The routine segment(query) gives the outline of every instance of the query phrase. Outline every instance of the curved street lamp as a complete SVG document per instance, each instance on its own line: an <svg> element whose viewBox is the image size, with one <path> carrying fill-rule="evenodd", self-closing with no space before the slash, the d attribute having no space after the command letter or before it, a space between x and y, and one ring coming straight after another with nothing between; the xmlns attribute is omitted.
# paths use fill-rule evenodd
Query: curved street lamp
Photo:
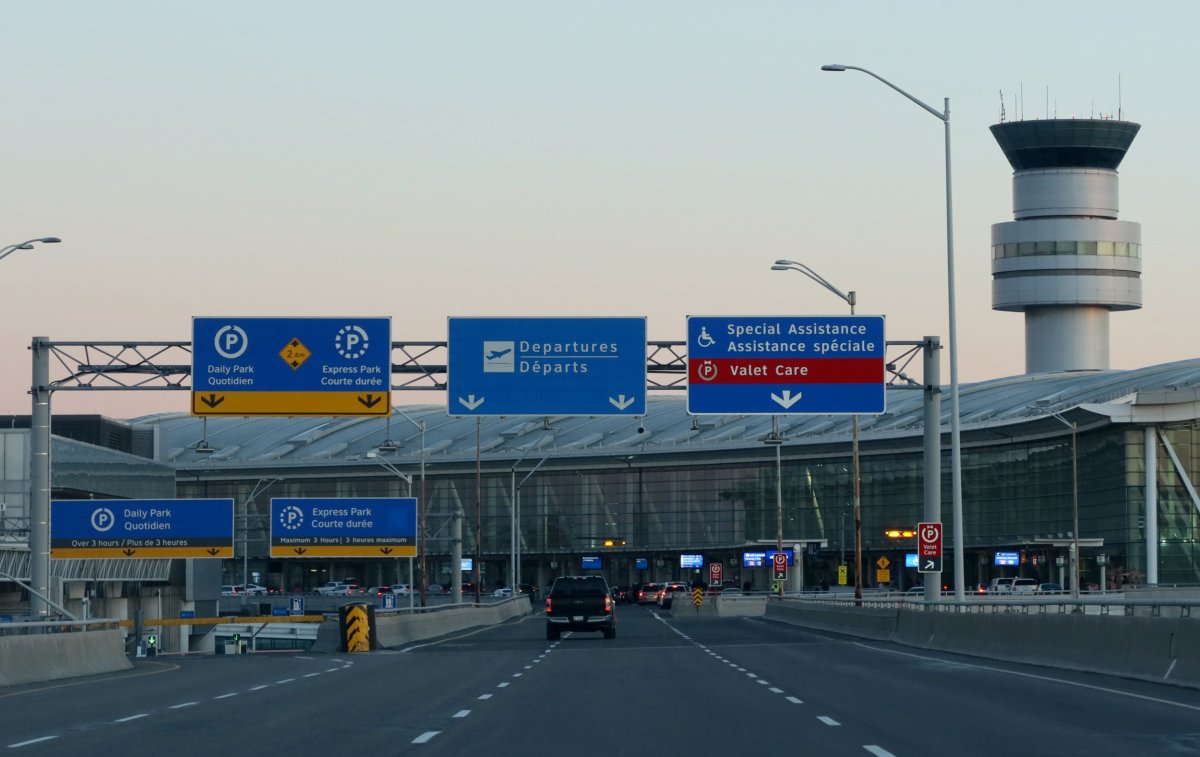
<svg viewBox="0 0 1200 757"><path fill-rule="evenodd" d="M965 589L963 542L959 383L958 377L956 312L951 169L950 114L949 98L944 98L944 111L939 111L882 77L864 68L840 64L828 64L821 67L821 71L842 72L850 70L862 72L888 86L943 122L944 126L945 161L947 265L949 328L949 359L951 379L951 448L954 549L954 570L955 600L961 602L965 600Z"/></svg>
<svg viewBox="0 0 1200 757"><path fill-rule="evenodd" d="M27 250L34 249L34 245L38 243L47 244L60 243L61 239L57 237L45 237L28 240L21 243L13 244L0 248L0 259L5 258L13 252L19 250Z"/></svg>
<svg viewBox="0 0 1200 757"><path fill-rule="evenodd" d="M856 568L855 573L855 599L861 601L863 596L862 563L861 471L860 466L858 414L853 414L852 419L853 492L854 524L854 547ZM799 262L788 260L777 260L770 269L776 271L796 271L803 274L849 304L851 316L855 314L856 291L843 292L808 266Z"/></svg>

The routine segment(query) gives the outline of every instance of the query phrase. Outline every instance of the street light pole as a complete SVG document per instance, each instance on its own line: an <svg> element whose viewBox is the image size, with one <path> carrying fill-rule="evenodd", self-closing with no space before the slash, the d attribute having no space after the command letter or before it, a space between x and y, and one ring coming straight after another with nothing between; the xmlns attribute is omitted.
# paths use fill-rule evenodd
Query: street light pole
<svg viewBox="0 0 1200 757"><path fill-rule="evenodd" d="M425 560L425 544L428 533L425 529L425 514L430 508L425 498L425 421L417 421L399 408L392 408L391 411L420 430L421 434L421 498L416 505L419 524L417 529L420 533L418 548L420 552L421 577L413 583L413 590L421 592L421 607L425 607L425 588L428 583ZM408 495L413 494L412 481L409 481Z"/></svg>
<svg viewBox="0 0 1200 757"><path fill-rule="evenodd" d="M47 244L60 243L61 239L57 237L45 237L32 239L21 243L13 244L0 248L0 259L3 259L15 251L20 250L29 250L34 249L34 245L38 243Z"/></svg>
<svg viewBox="0 0 1200 757"><path fill-rule="evenodd" d="M855 529L855 598L860 601L863 595L862 566L861 513L861 479L858 414L853 414L852 419L853 498ZM849 305L851 315L855 315L856 291L843 292L805 264L789 260L777 260L770 270L783 271L796 271L803 274L843 300Z"/></svg>
<svg viewBox="0 0 1200 757"><path fill-rule="evenodd" d="M822 66L822 70L837 72L852 70L867 74L899 93L942 121L944 126L947 270L949 333L949 355L951 386L951 447L953 527L954 533L954 580L956 601L965 601L965 578L964 573L960 417L954 256L950 122L949 98L944 98L944 110L940 112L889 81L871 71L857 66L832 64Z"/></svg>

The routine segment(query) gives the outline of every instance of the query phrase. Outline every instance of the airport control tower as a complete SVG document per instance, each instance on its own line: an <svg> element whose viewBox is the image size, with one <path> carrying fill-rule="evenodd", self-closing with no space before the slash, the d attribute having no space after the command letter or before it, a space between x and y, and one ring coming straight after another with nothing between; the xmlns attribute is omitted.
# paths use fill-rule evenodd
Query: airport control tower
<svg viewBox="0 0 1200 757"><path fill-rule="evenodd" d="M1141 229L1139 223L1118 220L1119 179L1117 169L1141 126L1135 123L1108 119L1053 119L999 123L989 127L1013 168L1013 221L992 225L992 307L996 310L1025 312L1026 372L1109 369L1109 311L1139 309L1142 305L1141 272Z"/></svg>

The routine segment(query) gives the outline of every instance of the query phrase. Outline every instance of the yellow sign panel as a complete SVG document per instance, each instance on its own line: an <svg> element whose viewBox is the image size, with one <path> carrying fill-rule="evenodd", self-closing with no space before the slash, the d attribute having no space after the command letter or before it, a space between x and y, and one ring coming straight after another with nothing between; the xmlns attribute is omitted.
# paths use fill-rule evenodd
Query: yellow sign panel
<svg viewBox="0 0 1200 757"><path fill-rule="evenodd" d="M305 546L289 546L271 545L270 556L281 558L312 557L414 557L418 554L415 545L402 546L392 545Z"/></svg>
<svg viewBox="0 0 1200 757"><path fill-rule="evenodd" d="M304 416L308 415L325 416L387 416L391 410L390 391L314 391L310 392L272 391L235 391L231 392L209 391L192 391L192 414L198 416Z"/></svg>
<svg viewBox="0 0 1200 757"><path fill-rule="evenodd" d="M209 547L198 546L194 547L112 548L51 548L51 559L91 558L108 559L186 558L233 558L233 546Z"/></svg>
<svg viewBox="0 0 1200 757"><path fill-rule="evenodd" d="M280 357L294 370L299 368L312 354L310 350L297 338L293 338L279 353Z"/></svg>
<svg viewBox="0 0 1200 757"><path fill-rule="evenodd" d="M886 569L880 569L876 571L876 580L878 584L885 584L890 583L890 571Z"/></svg>
<svg viewBox="0 0 1200 757"><path fill-rule="evenodd" d="M848 582L848 568L844 565L840 565L838 568L838 585L845 586Z"/></svg>
<svg viewBox="0 0 1200 757"><path fill-rule="evenodd" d="M877 567L882 570L888 569L891 564L889 560L886 556L881 556L876 562Z"/></svg>

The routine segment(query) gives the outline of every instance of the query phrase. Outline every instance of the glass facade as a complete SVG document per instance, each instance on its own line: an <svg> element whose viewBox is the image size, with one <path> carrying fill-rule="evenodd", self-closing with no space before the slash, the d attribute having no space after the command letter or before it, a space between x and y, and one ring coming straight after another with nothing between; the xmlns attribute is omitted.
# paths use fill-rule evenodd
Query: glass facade
<svg viewBox="0 0 1200 757"><path fill-rule="evenodd" d="M1072 241L1057 240L1053 241L1019 242L992 245L992 259L998 259L1033 256L1061 255L1078 256L1089 255L1141 258L1141 244L1133 242L1119 242L1099 240L1093 241Z"/></svg>
<svg viewBox="0 0 1200 757"><path fill-rule="evenodd" d="M777 538L776 460L769 452L743 449L683 461L645 455L611 461L550 459L525 481L519 493L523 578L529 582L576 569L583 554L602 556L602 569L613 583L691 577L679 569L680 553L698 553L725 563L727 577L765 584L763 576L741 571L741 552ZM1064 578L1058 563L1074 533L1073 459L1078 460L1078 510L1080 538L1103 538L1103 548L1082 550L1082 582L1100 584L1096 553L1108 555L1107 585L1144 582L1144 432L1122 425L1079 434L1073 456L1070 434L1035 440L963 449L964 565L967 584L1001 574L992 564L996 550L1020 553L1019 574L1057 582ZM179 480L179 497L233 497L246 535L227 571L239 578L245 569L261 573L288 587L306 589L345 574L370 583L407 580L406 570L394 561L266 561L269 497L370 497L407 495L408 483L384 471L349 463L335 470L300 472L263 490L260 481ZM804 566L807 584L834 583L844 553L853 583L853 529L851 455L818 456L785 445L782 450L782 528L785 544L824 542L811 550ZM513 496L511 463L484 463L478 499L474 470L444 472L431 464L427 479L430 582L449 582L450 520L456 508L463 511L463 555L475 555L477 518L481 523L485 586L508 582ZM915 541L887 539L886 529L912 526L923 519L923 463L920 449L862 455L862 526L865 586L875 586L879 557L902 566L904 554L915 550ZM1160 583L1200 583L1200 517L1167 454L1159 452ZM1200 430L1194 422L1166 432L1194 479L1200 468ZM942 459L943 520L947 537L944 582L952 582L950 467L948 453ZM912 585L918 574L893 568L886 583ZM635 571L636 559L647 558L648 570Z"/></svg>

